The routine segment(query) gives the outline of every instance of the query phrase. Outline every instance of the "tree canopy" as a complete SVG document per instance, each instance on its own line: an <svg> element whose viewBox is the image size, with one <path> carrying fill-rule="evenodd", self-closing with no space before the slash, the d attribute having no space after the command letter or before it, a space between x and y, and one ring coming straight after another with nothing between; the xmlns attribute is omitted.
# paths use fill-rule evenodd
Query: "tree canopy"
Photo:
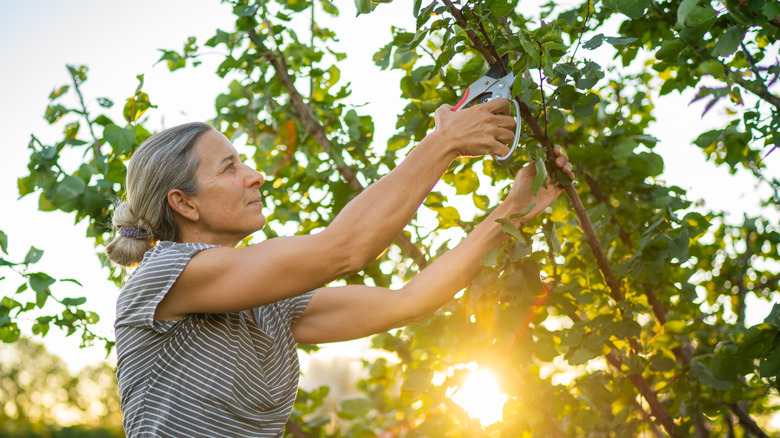
<svg viewBox="0 0 780 438"><path fill-rule="evenodd" d="M780 202L780 182L767 173L763 160L779 146L780 5L774 0L604 0L526 9L522 2L506 0L410 2L415 29L394 27L388 41L378 42L373 60L379 68L401 72L398 95L406 103L389 138L376 139L373 118L346 100L352 90L340 79L351 58L334 49L339 30L326 28L328 17L340 14L337 5L326 0L231 1L236 28L218 29L208 41L187 40L180 49L163 49L161 59L172 70L196 67L205 50L224 58L214 74L232 81L216 99L213 126L252 151L247 158L269 178L262 191L270 211L264 237L321 231L351 198L390 169L433 128L432 112L444 103L455 104L465 88L505 54L516 79L512 89L520 108L522 153L505 166L488 159L457 161L423 204L420 214L380 259L344 282L394 286L418 272L477 224L505 192L517 168L536 159L538 188L545 181L553 145L562 145L579 175L576 185L552 175L567 191L548 213L518 229L505 222L511 241L485 255L482 274L463 292L422 324L375 336L371 344L390 356L365 363L366 377L359 382L360 395L341 402L338 425L316 413L327 390L301 391L287 432L291 436L605 436L765 436L780 373L780 305L776 305L762 324L745 327L746 296L777 302L780 254L780 232L776 218ZM89 224L87 237L94 241L109 276L119 284L126 273L108 264L100 250L109 239L110 211L124 192L124 163L151 133L145 126L147 110L157 111L143 88L143 75L134 94L117 106L110 98L82 95L87 66L68 66L72 82L53 91L45 115L49 123L63 126L62 139L49 143L31 135L29 174L19 179L20 196L38 196L40 211L62 210ZM692 90L708 111L719 111L729 120L721 127L701 133L692 144L718 166L749 171L768 194L762 204L771 215L746 216L738 223L687 198L684 189L663 182L664 163L650 129L658 96ZM474 364L492 371L506 396L502 421L483 426L450 398L451 390L462 385ZM17 318L51 300L54 278L19 268L25 283L14 292L5 292L0 307L0 336L8 343L18 338ZM96 316L83 310L82 298L60 298L64 312L37 318L40 335L54 323L93 339L87 328ZM384 1L355 0L359 14L381 14ZM1 268L27 267L39 258L33 250L21 264L0 259ZM7 237L0 233L0 249L5 253Z"/></svg>

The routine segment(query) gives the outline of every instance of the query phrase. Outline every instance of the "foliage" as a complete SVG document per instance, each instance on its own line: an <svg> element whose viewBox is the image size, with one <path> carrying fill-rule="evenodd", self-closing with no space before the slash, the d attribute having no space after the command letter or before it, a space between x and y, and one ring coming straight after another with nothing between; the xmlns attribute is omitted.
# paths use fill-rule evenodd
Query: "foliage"
<svg viewBox="0 0 780 438"><path fill-rule="evenodd" d="M654 150L657 140L649 134L655 97L688 90L729 119L723 128L701 133L694 143L717 165L747 169L775 194L764 200L764 207L777 214L779 182L765 176L762 159L779 145L780 103L775 85L780 71L780 12L774 0L667 0L604 0L562 9L553 2L531 11L510 0L412 2L416 29L393 28L390 43L376 47L375 64L402 72L399 94L407 103L387 144L374 141L374 120L346 102L351 89L340 80L346 54L334 50L337 33L324 26L339 10L327 0L231 1L237 24L234 30L220 30L202 45L225 54L216 74L233 79L225 93L216 97L215 127L252 149L251 159L270 181L263 186L265 201L274 210L264 231L268 238L289 232L310 233L321 229L363 188L395 165L432 127L432 112L442 104L457 102L460 92L506 52L516 79L513 91L523 105L522 156L502 168L490 159L456 162L390 252L345 281L389 286L412 276L451 244L441 236L454 229L471 230L508 187L513 170L534 158L543 163L553 142L564 146L581 181L544 216L518 229L504 227L513 240L485 256L483 273L461 295L420 325L376 336L373 345L395 357L366 363L367 377L359 383L363 395L343 400L338 423L327 423L317 410L326 394L301 392L288 434L295 436L636 436L648 431L673 436L734 434L735 424L754 436L766 436L759 423L774 410L770 396L777 396L780 367L780 306L776 306L764 323L746 329L744 311L748 293L765 300L777 299L780 234L776 221L747 216L741 224L728 223L724 214L694 205L680 188L663 184L664 161ZM152 106L141 85L126 103L121 124L89 111L78 88L86 78L86 67L69 67L74 84L53 91L46 119L64 126L63 141L46 146L32 136L30 174L19 181L20 195L40 194L40 210L62 209L89 223L88 235L100 247L108 238L106 226L113 200L123 195L123 163L148 133L140 116ZM446 392L462 383L469 363L492 369L508 397L502 422L483 427L449 398ZM181 52L165 49L161 58L173 71L198 62L200 45L190 38ZM84 154L78 168L65 168L60 157L69 152ZM369 13L387 2L357 1L358 13ZM606 53L613 61L602 66L595 60ZM58 102L75 92L75 106ZM110 99L97 99L104 111L112 107ZM110 276L119 281L122 272L110 270ZM548 168L540 165L539 185Z"/></svg>
<svg viewBox="0 0 780 438"><path fill-rule="evenodd" d="M0 301L0 340L5 343L17 342L21 333L19 326L20 320L34 312L44 314L34 318L35 322L31 324L31 330L34 335L45 336L52 325L66 331L68 336L80 331L82 346L90 345L97 339L105 343L108 352L112 349L113 341L91 332L91 326L99 321L99 315L84 308L86 297L66 297L59 299L52 294L51 287L58 282L69 282L81 285L76 279L55 279L43 272L31 272L31 266L39 262L45 252L32 246L21 262L13 262L0 255L0 266L3 270L0 279L7 282L6 272L22 278L22 282L12 294L4 295ZM0 251L7 256L8 236L0 230ZM53 302L62 309L59 313L51 313L51 307L46 305Z"/></svg>
<svg viewBox="0 0 780 438"><path fill-rule="evenodd" d="M0 437L7 438L36 437L45 438L86 437L123 437L117 387L113 368L106 364L85 368L75 376L71 375L63 360L47 352L43 346L22 336L12 344L0 345L0 388L0 404L4 407L0 412Z"/></svg>

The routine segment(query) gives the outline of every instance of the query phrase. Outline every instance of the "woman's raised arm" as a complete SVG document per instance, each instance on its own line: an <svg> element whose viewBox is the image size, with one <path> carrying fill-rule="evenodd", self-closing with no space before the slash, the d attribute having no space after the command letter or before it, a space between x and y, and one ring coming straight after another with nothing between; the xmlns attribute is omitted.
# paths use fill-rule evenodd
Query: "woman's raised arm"
<svg viewBox="0 0 780 438"><path fill-rule="evenodd" d="M214 248L195 255L157 309L157 319L175 319L193 312L226 312L246 309L300 294L319 287L347 273L359 270L378 257L409 222L422 202L453 160L460 156L501 155L507 152L506 143L513 138L514 119L509 114L508 100L497 99L456 113L446 104L435 112L436 128L391 172L367 188L348 204L325 230L318 234L271 239L242 249Z"/></svg>

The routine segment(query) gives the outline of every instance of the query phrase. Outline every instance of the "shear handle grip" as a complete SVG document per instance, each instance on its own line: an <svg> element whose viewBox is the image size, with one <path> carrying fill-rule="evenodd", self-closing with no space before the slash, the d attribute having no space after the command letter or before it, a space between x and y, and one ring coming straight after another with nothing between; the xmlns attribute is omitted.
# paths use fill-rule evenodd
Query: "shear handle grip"
<svg viewBox="0 0 780 438"><path fill-rule="evenodd" d="M461 99L461 100L450 110L454 112L459 110L463 105L469 102L470 87L468 88L467 88L464 95Z"/></svg>
<svg viewBox="0 0 780 438"><path fill-rule="evenodd" d="M509 151L506 155L502 156L494 156L497 161L501 164L503 164L507 161L510 160L516 149L518 144L521 128L521 124L522 120L520 116L520 108L518 103L516 99L511 99L512 103L514 104L515 110L516 125L515 130L514 139Z"/></svg>

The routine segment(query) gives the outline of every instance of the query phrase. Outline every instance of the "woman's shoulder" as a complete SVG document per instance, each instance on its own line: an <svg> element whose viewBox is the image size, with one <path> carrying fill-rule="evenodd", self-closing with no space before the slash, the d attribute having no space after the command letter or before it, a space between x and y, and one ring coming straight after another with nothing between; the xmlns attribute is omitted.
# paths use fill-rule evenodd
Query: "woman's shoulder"
<svg viewBox="0 0 780 438"><path fill-rule="evenodd" d="M144 255L144 258L137 268L140 268L149 263L158 262L173 258L180 259L188 259L203 250L210 248L217 247L217 245L213 245L202 243L183 243L168 241L160 241Z"/></svg>
<svg viewBox="0 0 780 438"><path fill-rule="evenodd" d="M171 269L178 274L194 255L203 250L217 246L201 243L181 243L169 241L162 241L157 243L153 248L146 252L140 264L135 268L130 276L127 280L125 286L132 283L140 277L144 277L146 273L163 271Z"/></svg>

